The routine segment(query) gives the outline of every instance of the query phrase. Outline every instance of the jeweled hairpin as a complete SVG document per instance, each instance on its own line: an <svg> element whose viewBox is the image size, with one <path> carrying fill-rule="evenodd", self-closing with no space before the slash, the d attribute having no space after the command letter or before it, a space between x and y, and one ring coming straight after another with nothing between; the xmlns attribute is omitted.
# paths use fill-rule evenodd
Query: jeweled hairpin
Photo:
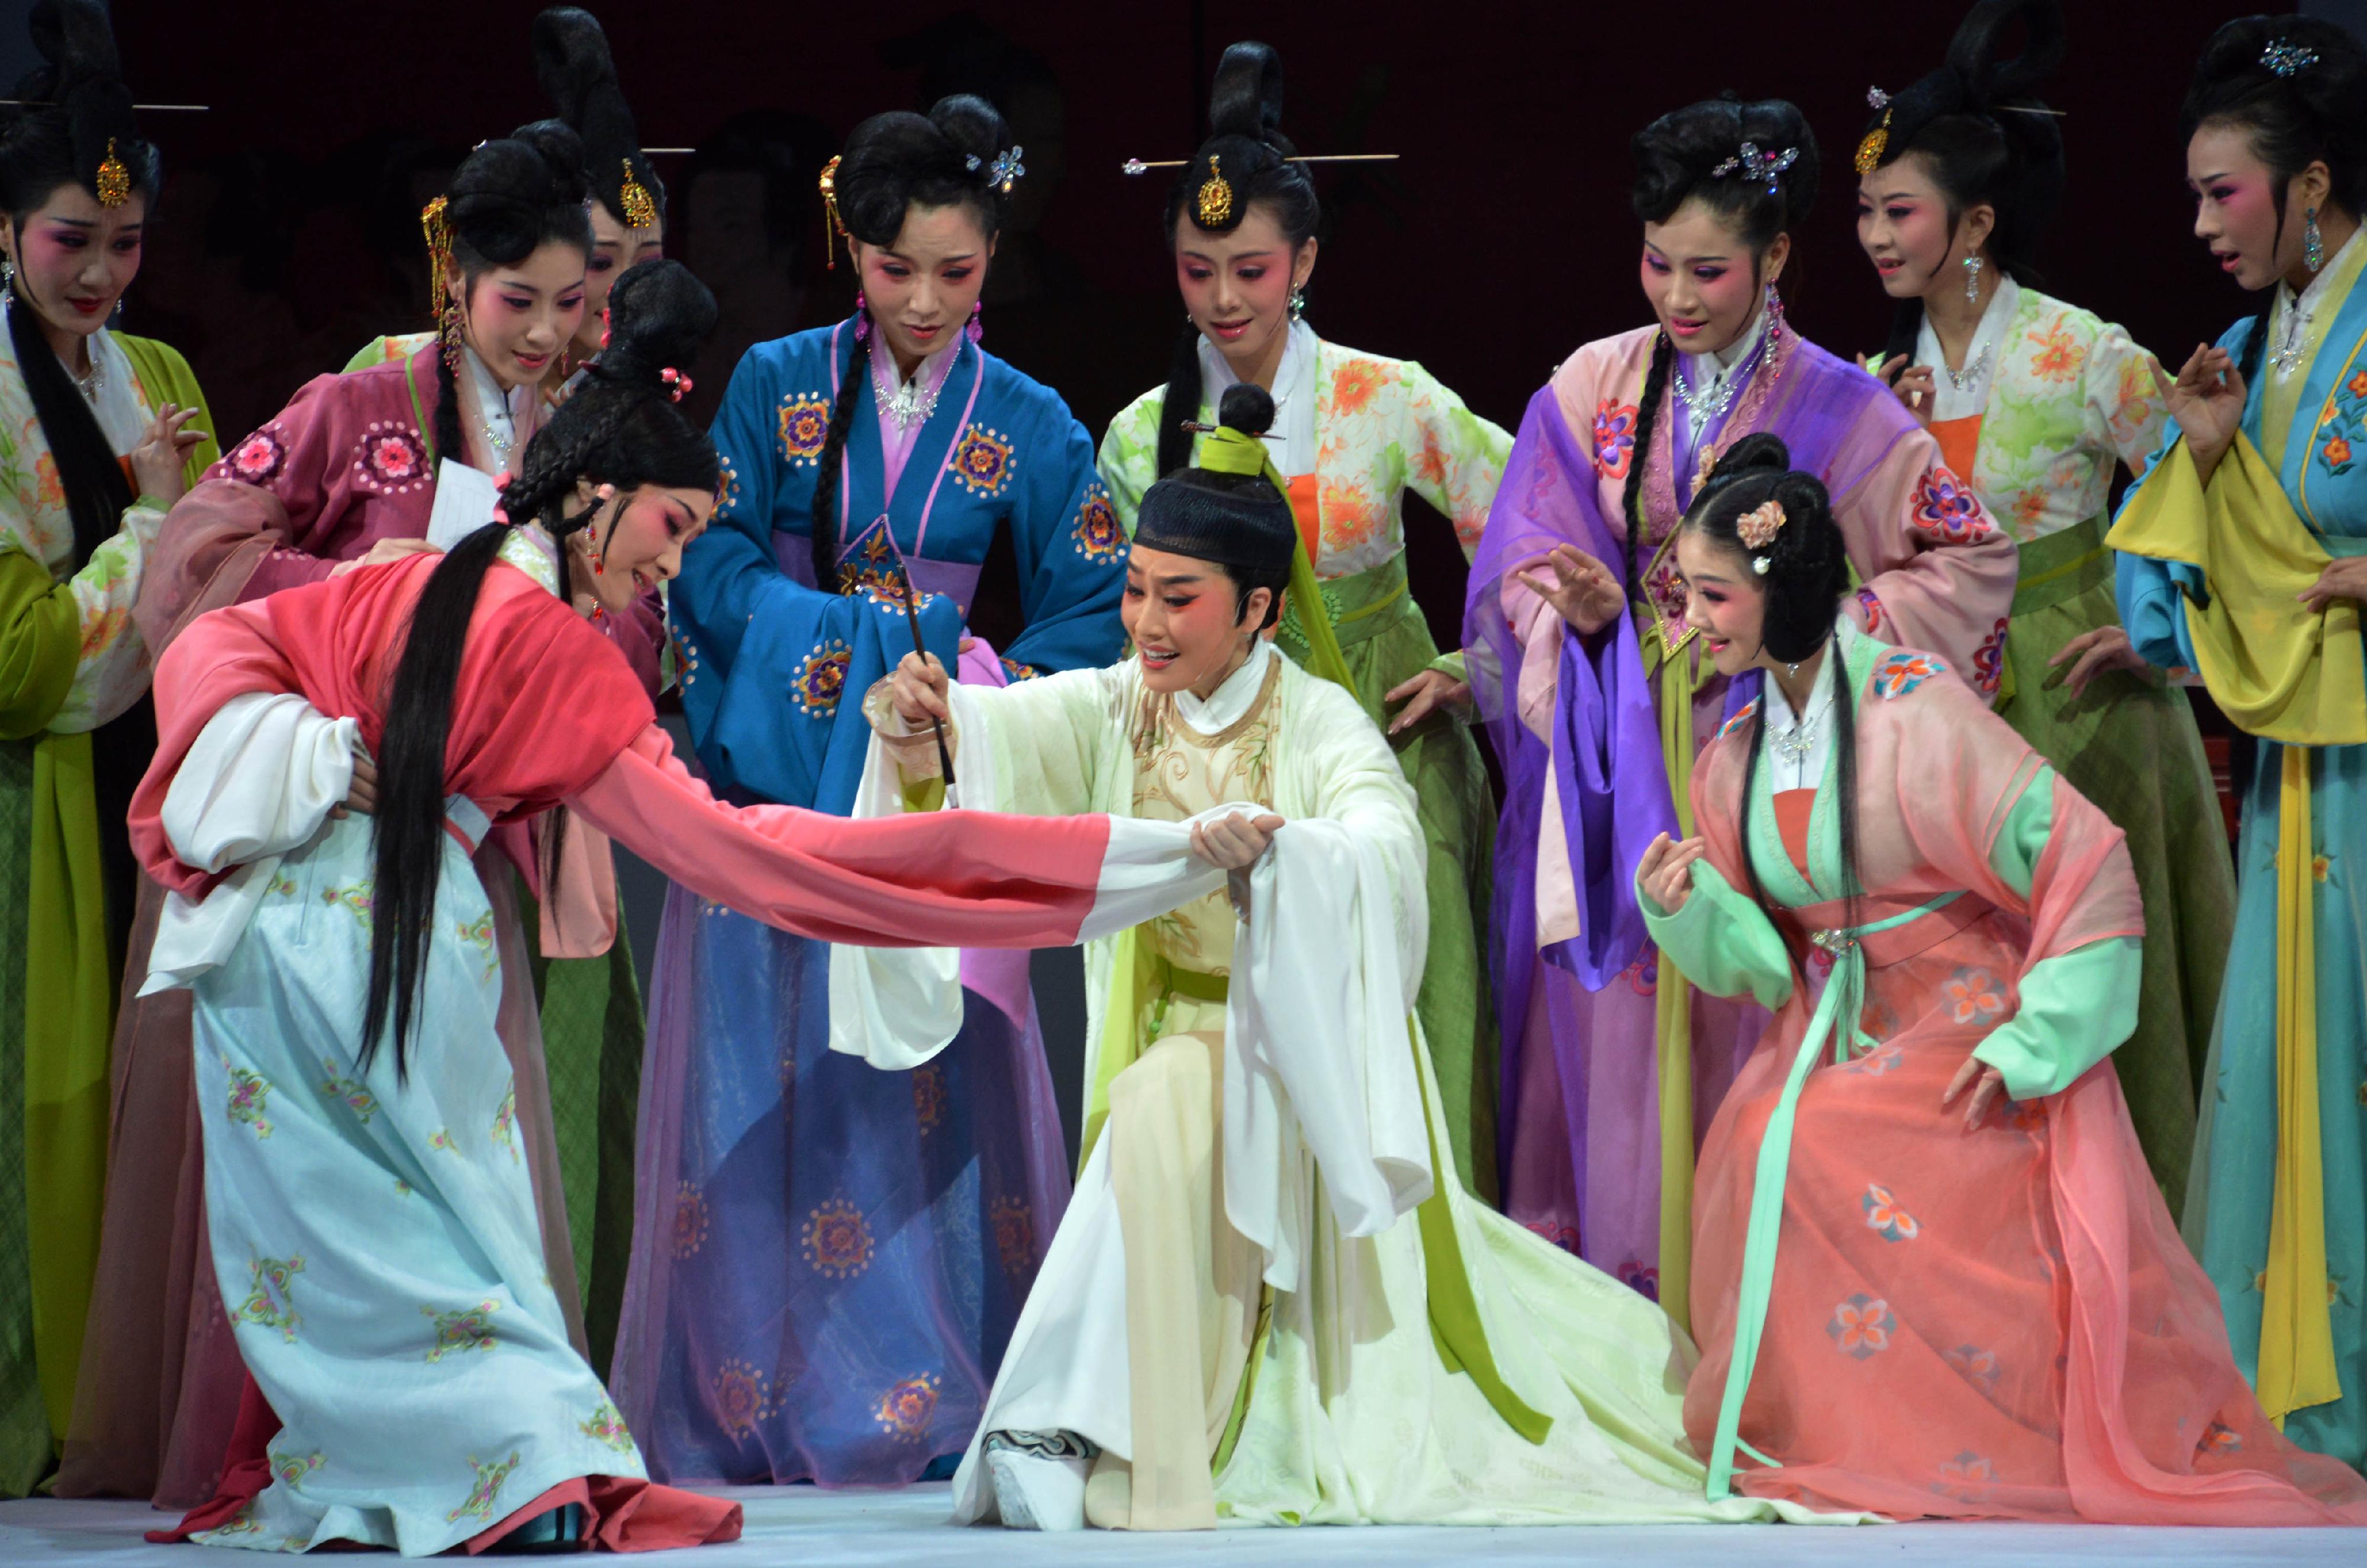
<svg viewBox="0 0 2367 1568"><path fill-rule="evenodd" d="M2282 78L2288 78L2316 63L2319 58L2316 51L2306 46L2282 39L2271 42L2264 50L2259 62L2273 74Z"/></svg>
<svg viewBox="0 0 2367 1568"><path fill-rule="evenodd" d="M638 180L629 159L622 161L623 174L619 193L619 200L628 227L637 230L654 227L660 219L654 202L647 188Z"/></svg>
<svg viewBox="0 0 2367 1568"><path fill-rule="evenodd" d="M986 183L1007 196L1014 182L1026 173L1021 160L1025 149L1015 144L1011 148L997 153L986 166ZM976 172L980 168L982 160L975 153L966 156L965 164L968 171Z"/></svg>
<svg viewBox="0 0 2367 1568"><path fill-rule="evenodd" d="M1888 130L1892 118L1891 96L1877 85L1868 89L1867 101L1869 107L1883 110L1883 121L1862 140L1853 159L1853 167L1861 175L1870 173L1880 164L1887 147Z"/></svg>
<svg viewBox="0 0 2367 1568"><path fill-rule="evenodd" d="M1401 155L1394 153L1366 153L1363 154L1304 155L1287 157L1284 162L1297 164L1318 164L1383 161L1397 161ZM1121 164L1121 173L1128 176L1138 176L1152 170L1185 167L1190 160L1146 161L1130 157Z"/></svg>
<svg viewBox="0 0 2367 1568"><path fill-rule="evenodd" d="M118 155L115 138L109 137L106 153L96 171L95 187L97 199L103 207L111 209L122 206L128 201L130 191L130 171Z"/></svg>
<svg viewBox="0 0 2367 1568"><path fill-rule="evenodd" d="M1762 152L1754 142L1747 141L1742 143L1738 155L1728 158L1714 167L1711 173L1712 177L1720 178L1737 175L1746 178L1764 179L1769 194L1780 193L1779 175L1797 162L1798 148L1787 148L1780 153L1770 152Z"/></svg>
<svg viewBox="0 0 2367 1568"><path fill-rule="evenodd" d="M691 378L673 367L661 368L659 378L661 384L667 389L670 400L677 402L693 390L694 384Z"/></svg>

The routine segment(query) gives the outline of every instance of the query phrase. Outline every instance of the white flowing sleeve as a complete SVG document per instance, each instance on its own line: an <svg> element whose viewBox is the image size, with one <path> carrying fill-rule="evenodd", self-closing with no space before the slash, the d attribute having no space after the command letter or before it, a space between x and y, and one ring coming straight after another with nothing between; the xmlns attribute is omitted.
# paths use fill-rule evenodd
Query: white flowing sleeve
<svg viewBox="0 0 2367 1568"><path fill-rule="evenodd" d="M1376 1235L1432 1194L1434 1181L1421 1087L1412 1042L1413 1007L1427 950L1422 842L1413 795L1380 733L1343 693L1311 687L1296 727L1317 809L1290 818L1249 876L1249 915L1238 931L1229 998L1224 1120L1227 1219L1265 1253L1264 1280L1277 1290L1297 1290L1312 1236L1318 1191L1346 1235Z"/></svg>
<svg viewBox="0 0 2367 1568"><path fill-rule="evenodd" d="M181 987L227 957L276 875L281 856L307 843L350 791L357 724L352 717L330 719L297 694L250 693L230 699L210 720L180 765L161 810L161 824L179 861L203 872L236 868L197 903L177 891L167 895L141 995Z"/></svg>

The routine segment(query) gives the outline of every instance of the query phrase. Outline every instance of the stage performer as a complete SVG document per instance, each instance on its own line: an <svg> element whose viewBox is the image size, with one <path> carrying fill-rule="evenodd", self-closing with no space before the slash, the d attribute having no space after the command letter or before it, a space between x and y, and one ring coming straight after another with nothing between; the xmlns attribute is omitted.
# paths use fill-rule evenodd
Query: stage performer
<svg viewBox="0 0 2367 1568"><path fill-rule="evenodd" d="M2124 832L2148 918L2137 1030L2112 1058L2140 1140L2173 1213L2182 1203L2192 1147L2195 1100L2231 931L2235 888L2225 829L2187 695L2127 658L2103 536L2115 469L2142 463L2158 443L2165 412L2152 359L2123 329L2032 287L2032 259L2064 186L2062 134L2034 91L2062 58L2062 17L2056 0L1980 0L1957 31L1943 65L1879 105L1858 152L1858 237L1899 309L1879 367L2019 550L2021 573L2005 646L1999 713ZM1998 59L1999 37L2019 19L2030 33L2020 57Z"/></svg>
<svg viewBox="0 0 2367 1568"><path fill-rule="evenodd" d="M1218 397L1231 385L1251 381L1273 394L1278 412L1270 446L1288 484L1335 640L1365 712L1384 726L1418 800L1425 840L1430 941L1418 1007L1437 1074L1456 1171L1467 1191L1496 1198L1496 1036L1478 936L1486 930L1495 805L1477 744L1463 725L1470 711L1459 653L1443 660L1408 584L1401 506L1409 489L1449 520L1467 557L1476 547L1512 439L1419 366L1324 341L1302 317L1317 255L1319 207L1308 167L1280 131L1282 63L1268 45L1243 42L1228 49L1212 89L1211 132L1170 188L1164 232L1186 311L1168 382L1145 393L1113 421L1101 445L1101 472L1129 530L1150 483L1191 462L1196 443L1188 423L1213 423ZM1282 618L1275 641L1303 666L1313 655L1302 615L1318 606L1295 604Z"/></svg>
<svg viewBox="0 0 2367 1568"><path fill-rule="evenodd" d="M1860 582L1847 611L1861 626L1993 671L2013 590L2014 549L1930 436L1879 381L1804 340L1785 323L1777 286L1819 182L1818 145L1792 104L1720 99L1664 115L1636 136L1635 211L1643 223L1640 276L1658 324L1581 346L1532 400L1473 566L1465 637L1476 693L1508 781L1498 844L1494 957L1499 1016L1507 1032L1502 1112L1509 1213L1683 1314L1693 1149L1765 1020L1751 1005L1701 995L1650 946L1629 890L1636 860L1655 834L1691 821L1687 785L1699 747L1750 692L1730 685L1686 626L1671 546L1683 510L1721 454L1749 433L1774 431L1829 489Z"/></svg>
<svg viewBox="0 0 2367 1568"><path fill-rule="evenodd" d="M1222 396L1223 429L1200 444L1200 461L1147 491L1138 511L1124 610L1134 658L997 692L959 685L913 656L866 702L878 731L862 808L888 813L935 805L943 791L934 726L943 725L961 806L1051 815L1091 810L1172 823L1238 802L1251 809L1201 830L1213 861L1237 867L1226 890L1093 945L1085 1167L955 1488L957 1519L1033 1529L1213 1529L1221 1524L1657 1522L1805 1517L1802 1510L1704 1501L1703 1470L1681 1439L1681 1382L1692 1348L1657 1306L1487 1209L1456 1179L1415 1001L1422 969L1424 840L1414 795L1341 660L1318 653L1312 673L1271 645L1284 594L1316 591L1298 523L1261 436L1274 412L1263 389L1242 384ZM957 1021L950 963L842 949L838 995L867 1001L833 1017L834 1039L884 1066L924 1056Z"/></svg>
<svg viewBox="0 0 2367 1568"><path fill-rule="evenodd" d="M1776 1014L1717 1113L1701 1156L1693 1307L1704 1353L1685 1395L1685 1428L1709 1464L1709 1491L1913 1517L2239 1525L2367 1523L2367 1482L2282 1439L2236 1369L2212 1288L2183 1247L2137 1143L2108 1056L2137 1020L2145 915L2121 833L1935 654L1886 644L1839 615L1852 591L1848 547L1820 480L1790 468L1781 439L1761 434L1730 449L1677 536L1688 622L1728 678L1756 668L1763 686L1703 753L1692 784L1698 838L1655 838L1635 876L1638 903L1660 948L1708 991L1751 996Z"/></svg>
<svg viewBox="0 0 2367 1568"><path fill-rule="evenodd" d="M827 1052L827 944L742 917L681 886L670 893L652 986L651 1045L643 1085L635 1250L617 1364L617 1393L658 1473L676 1482L896 1484L949 1468L965 1445L1069 1189L1060 1131L1022 953L975 953L964 962L970 1010L963 1041L923 1071L886 1077ZM847 812L869 732L852 701L920 638L964 680L996 684L1115 657L1126 543L1082 430L1058 396L982 349L978 298L1025 153L991 104L957 95L923 114L887 113L859 124L821 177L862 294L850 320L754 347L737 367L713 429L727 475L717 525L690 548L670 600L686 716L707 778L726 796ZM988 554L1007 537L1025 628L1001 654L964 629Z"/></svg>
<svg viewBox="0 0 2367 1568"><path fill-rule="evenodd" d="M2107 539L2120 556L2120 603L2131 646L2148 661L2197 671L2222 711L2260 744L2244 809L2234 942L2206 1072L2183 1227L2224 1307L2238 1362L2293 1441L2359 1467L2367 1459L2367 683L2361 678L2361 602L2367 602L2367 477L2352 452L2367 436L2367 243L2357 237L2367 192L2367 51L2332 22L2259 16L2226 24L2205 47L2182 111L2199 238L2259 305L2211 346L2196 346L2169 392L2170 428Z"/></svg>
<svg viewBox="0 0 2367 1568"><path fill-rule="evenodd" d="M583 173L572 131L548 120L478 147L429 210L427 229L441 306L439 337L406 362L311 381L278 416L237 444L167 515L134 613L143 637L160 652L200 613L425 550L439 483L439 453L481 490L480 511L544 413L532 388L575 325L588 247ZM125 995L116 1032L117 1080L105 1224L79 1398L59 1487L70 1495L150 1495L165 1506L185 1506L211 1494L237 1414L242 1377L202 1246L203 1195L190 1077L189 1007L185 994ZM532 1163L550 1267L577 1342L588 1348L517 881L495 866L533 864L526 827L497 831L481 864L515 993L502 1014L504 1032L521 1074L520 1136ZM640 609L602 622L653 692L662 621L653 593ZM143 882L126 969L144 975L164 889ZM588 1019L585 1058L598 1049L602 1012Z"/></svg>
<svg viewBox="0 0 2367 1568"><path fill-rule="evenodd" d="M551 811L565 825L548 846L546 913L598 937L612 894L575 835L611 834L702 894L827 941L1063 943L1101 920L1138 919L1222 886L1176 829L1116 844L1106 818L1048 822L976 818L853 824L797 808L725 807L676 762L637 676L585 619L618 615L673 573L712 510L720 468L711 445L674 409L684 363L714 321L713 299L675 263L632 270L614 290L612 347L527 451L498 518L443 555L375 566L200 618L159 666L162 745L133 807L133 838L150 872L174 889L147 984L192 988L211 1251L247 1365L281 1425L259 1463L187 1530L197 1540L280 1551L356 1541L417 1555L493 1543L643 1549L732 1538L739 1506L648 1484L632 1435L570 1337L545 1256L516 1126L517 1083L495 1020L504 990L490 899L470 859L493 822Z"/></svg>
<svg viewBox="0 0 2367 1568"><path fill-rule="evenodd" d="M578 6L552 6L535 17L532 39L538 79L561 119L578 134L590 195L584 207L593 231L585 274L583 313L568 344L549 365L540 384L547 400L562 399L601 348L608 289L625 268L663 255L667 191L643 151L629 107L622 97L607 39L596 17ZM436 337L428 331L381 336L355 355L347 370L406 360Z"/></svg>
<svg viewBox="0 0 2367 1568"><path fill-rule="evenodd" d="M131 791L154 748L150 650L130 617L164 513L216 456L203 398L184 358L168 345L107 328L136 275L162 173L158 150L140 133L104 6L86 0L35 6L32 39L45 63L17 85L13 107L0 107L0 630L6 650L0 719L0 901L15 934L0 955L0 1496L26 1496L51 1469L70 1422L98 1241L107 1167L112 1012L138 876L123 826Z"/></svg>

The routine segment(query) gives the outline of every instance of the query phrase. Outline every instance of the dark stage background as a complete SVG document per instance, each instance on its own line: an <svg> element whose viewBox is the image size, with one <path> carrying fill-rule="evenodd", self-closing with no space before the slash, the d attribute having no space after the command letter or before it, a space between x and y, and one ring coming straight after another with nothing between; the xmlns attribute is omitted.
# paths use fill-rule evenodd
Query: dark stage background
<svg viewBox="0 0 2367 1568"><path fill-rule="evenodd" d="M768 0L596 3L647 146L699 150L655 160L671 187L669 246L717 290L724 324L699 367L697 406L708 412L747 344L842 316L852 305L847 270L826 271L813 175L847 130L869 113L981 91L1011 119L1028 170L986 288L988 346L1061 392L1096 436L1121 405L1162 378L1181 315L1159 221L1166 176L1121 177L1124 158L1185 158L1200 140L1208 75L1228 41L1254 36L1278 47L1288 68L1285 129L1305 152L1398 152L1401 162L1319 175L1327 220L1309 320L1327 336L1425 365L1508 428L1557 362L1580 343L1642 322L1627 138L1656 114L1722 90L1795 99L1817 127L1826 185L1785 288L1795 325L1836 352L1878 345L1890 309L1853 242L1853 151L1870 83L1896 89L1938 62L1962 12L1956 4L1848 0L1790 6L1705 0L1663 10L1601 6L1234 3L800 6ZM228 445L377 333L425 326L425 276L415 215L468 145L548 112L527 62L532 0L117 2L125 73L142 102L210 104L210 112L145 117L167 160L167 186L124 322L188 354ZM2065 114L2070 191L2044 257L2048 289L2121 321L2173 364L2246 307L2191 236L2175 110L2198 48L2235 4L2067 0L2071 55L2047 95ZM1464 566L1444 525L1408 496L1410 573L1443 647L1458 640ZM1056 1082L1073 1084L1082 1030L1073 955L1044 954L1038 967ZM662 886L645 868L627 867L630 916L645 971ZM25 56L24 0L0 0L0 73ZM998 594L991 561L978 624L999 639ZM2307 8L2358 16L2367 0L2333 0Z"/></svg>

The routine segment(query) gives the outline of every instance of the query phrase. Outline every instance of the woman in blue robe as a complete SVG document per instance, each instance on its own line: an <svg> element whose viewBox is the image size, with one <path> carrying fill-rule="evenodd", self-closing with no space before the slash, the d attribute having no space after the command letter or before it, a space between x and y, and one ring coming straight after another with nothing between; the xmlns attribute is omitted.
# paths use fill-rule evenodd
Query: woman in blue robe
<svg viewBox="0 0 2367 1568"><path fill-rule="evenodd" d="M890 1075L828 1051L828 946L776 931L672 888L653 978L640 1136L636 1238L613 1380L654 1473L694 1483L900 1484L951 1467L966 1446L1069 1190L1062 1139L1021 953L965 953L963 1035L928 1067ZM687 551L669 615L685 710L699 759L719 795L848 813L870 738L859 700L919 638L963 680L993 683L1112 661L1121 652L1125 536L1095 473L1093 442L1059 397L981 349L976 303L1022 154L991 105L957 96L929 113L880 115L857 128L821 184L865 291L851 320L754 347L736 369L712 431L726 469L716 525ZM964 629L990 545L1008 530L1026 627L1000 655Z"/></svg>
<svg viewBox="0 0 2367 1568"><path fill-rule="evenodd" d="M2367 591L2367 52L2335 23L2291 17L2244 17L2219 29L2203 57L2184 112L2197 234L2260 305L2210 348L2196 348L2169 390L2168 439L2125 501L2112 533L2127 660L2193 671L2233 722L2259 741L2242 818L2233 947L2203 1079L2183 1232L2219 1294L2235 1359L2290 1439L2355 1467L2367 1463L2367 688L2361 627Z"/></svg>

